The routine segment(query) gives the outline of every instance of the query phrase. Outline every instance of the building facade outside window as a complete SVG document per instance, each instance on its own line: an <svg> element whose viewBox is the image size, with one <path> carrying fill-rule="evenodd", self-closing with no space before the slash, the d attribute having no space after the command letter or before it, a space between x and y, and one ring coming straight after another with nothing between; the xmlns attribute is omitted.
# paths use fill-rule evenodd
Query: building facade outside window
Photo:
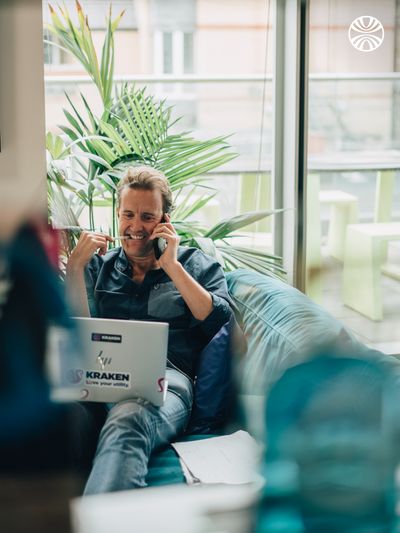
<svg viewBox="0 0 400 533"><path fill-rule="evenodd" d="M154 70L155 74L166 74L179 76L186 74L192 74L194 70L193 45L194 36L192 32L185 32L178 30L173 31L155 31L154 36Z"/></svg>

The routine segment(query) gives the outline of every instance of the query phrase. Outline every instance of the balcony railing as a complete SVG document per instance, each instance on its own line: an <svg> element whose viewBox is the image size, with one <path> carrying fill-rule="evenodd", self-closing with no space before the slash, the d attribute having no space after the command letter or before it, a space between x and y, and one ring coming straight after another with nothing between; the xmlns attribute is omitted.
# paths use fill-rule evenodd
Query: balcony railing
<svg viewBox="0 0 400 533"><path fill-rule="evenodd" d="M146 86L161 99L166 98L174 107L174 115L184 117L177 127L192 131L200 138L231 134L230 142L239 157L223 167L218 173L270 171L271 167L273 119L272 75L233 75L228 76L178 75L127 75L115 77L115 83L134 82L141 86ZM400 114L400 73L324 73L309 75L310 88L309 111L309 140L310 168L314 167L311 159L339 152L377 150L381 151L400 149L400 126L397 118ZM51 100L54 93L68 91L78 101L77 89L86 93L93 84L88 75L53 74L44 76L48 95L47 104L47 127L52 130L62 120L60 99ZM95 102L95 92L90 92L89 100ZM260 127L263 110L263 128Z"/></svg>
<svg viewBox="0 0 400 533"><path fill-rule="evenodd" d="M116 83L122 83L126 81L142 83L210 83L230 82L234 83L239 82L256 82L273 81L273 75L243 75L207 76L201 75L189 74L180 76L168 75L116 75L114 78ZM309 74L309 80L321 82L328 81L381 81L400 80L400 72L386 73L319 73ZM68 84L80 83L78 84L92 83L91 77L84 75L46 74L45 77L45 83L50 85L63 83Z"/></svg>

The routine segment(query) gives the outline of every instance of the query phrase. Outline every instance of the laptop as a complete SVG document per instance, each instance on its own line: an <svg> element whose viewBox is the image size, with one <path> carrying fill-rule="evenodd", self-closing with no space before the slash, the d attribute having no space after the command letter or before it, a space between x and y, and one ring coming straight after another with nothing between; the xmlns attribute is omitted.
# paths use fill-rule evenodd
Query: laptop
<svg viewBox="0 0 400 533"><path fill-rule="evenodd" d="M53 386L51 396L54 401L69 401L74 400L113 403L136 397L142 398L157 406L163 406L168 385L165 379L168 341L168 323L92 318L73 318L76 327L77 341L71 350L71 339L67 348L64 337L67 333L53 330L50 344L52 348L51 379Z"/></svg>

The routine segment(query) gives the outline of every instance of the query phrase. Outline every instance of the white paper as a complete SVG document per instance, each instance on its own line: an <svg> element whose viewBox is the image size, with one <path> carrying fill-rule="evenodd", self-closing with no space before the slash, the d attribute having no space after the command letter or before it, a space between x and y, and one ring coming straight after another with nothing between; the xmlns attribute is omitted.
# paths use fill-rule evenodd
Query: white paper
<svg viewBox="0 0 400 533"><path fill-rule="evenodd" d="M199 481L195 479L191 473L183 460L180 457L180 464L187 484L192 485L190 484L194 484Z"/></svg>
<svg viewBox="0 0 400 533"><path fill-rule="evenodd" d="M253 482L257 477L257 470L259 455L259 448L255 440L246 431L238 431L230 435L186 442L174 443L172 445L192 477L203 483L215 483L240 484Z"/></svg>

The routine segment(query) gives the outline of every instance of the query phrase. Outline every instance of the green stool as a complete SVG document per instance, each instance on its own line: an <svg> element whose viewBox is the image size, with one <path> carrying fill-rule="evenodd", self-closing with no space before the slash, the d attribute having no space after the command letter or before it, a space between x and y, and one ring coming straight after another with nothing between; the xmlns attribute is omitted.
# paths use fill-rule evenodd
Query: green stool
<svg viewBox="0 0 400 533"><path fill-rule="evenodd" d="M343 300L345 304L372 320L379 321L383 319L383 313L381 281L381 268L386 255L386 243L391 240L400 240L400 222L390 222L388 223L375 223L350 225L347 227L343 274Z"/></svg>

